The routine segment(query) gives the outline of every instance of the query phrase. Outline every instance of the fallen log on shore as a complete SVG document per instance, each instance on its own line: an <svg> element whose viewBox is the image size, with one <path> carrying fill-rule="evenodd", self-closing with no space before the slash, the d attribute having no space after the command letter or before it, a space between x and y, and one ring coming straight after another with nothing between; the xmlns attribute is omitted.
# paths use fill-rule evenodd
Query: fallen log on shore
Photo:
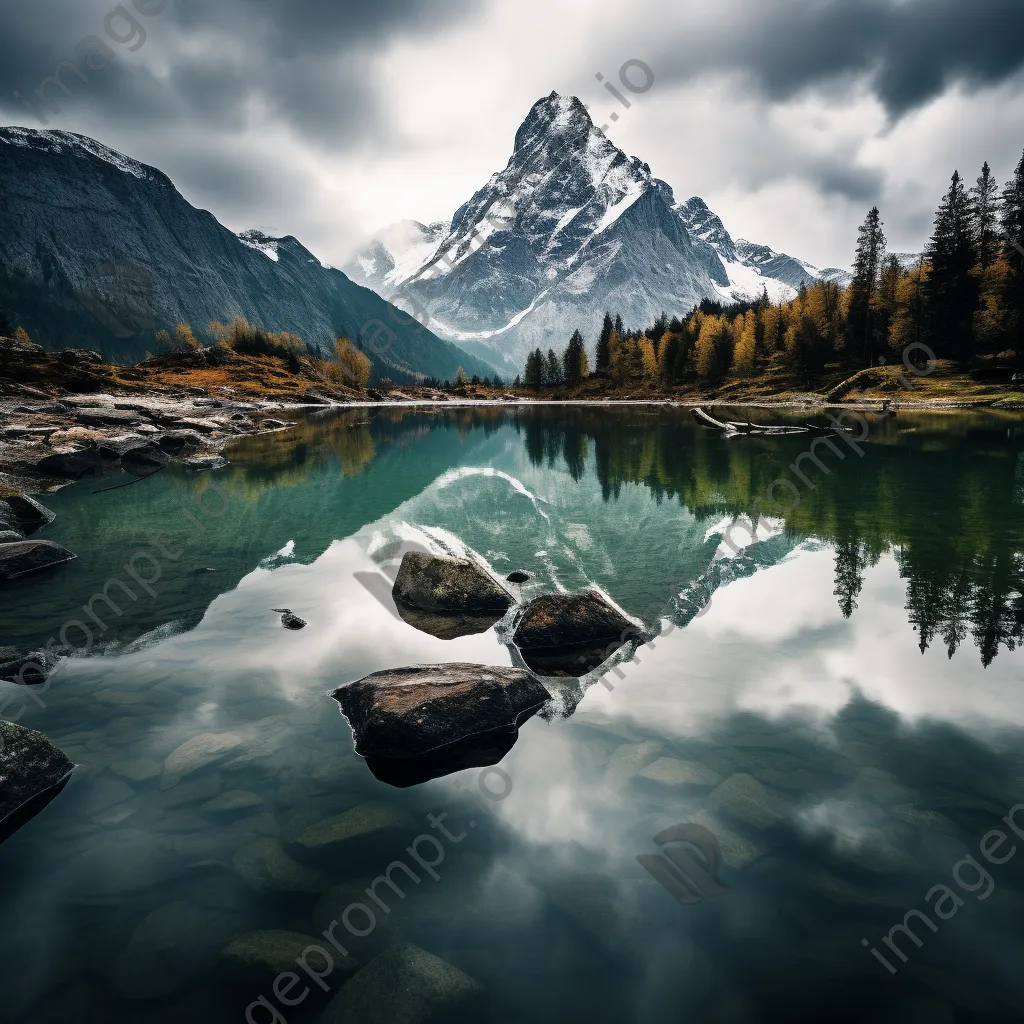
<svg viewBox="0 0 1024 1024"><path fill-rule="evenodd" d="M823 426L811 423L803 425L770 425L736 421L724 421L716 419L700 407L694 407L691 411L694 418L702 425L723 431L727 436L734 436L738 434L772 436L811 433L829 433L844 429L840 426Z"/></svg>

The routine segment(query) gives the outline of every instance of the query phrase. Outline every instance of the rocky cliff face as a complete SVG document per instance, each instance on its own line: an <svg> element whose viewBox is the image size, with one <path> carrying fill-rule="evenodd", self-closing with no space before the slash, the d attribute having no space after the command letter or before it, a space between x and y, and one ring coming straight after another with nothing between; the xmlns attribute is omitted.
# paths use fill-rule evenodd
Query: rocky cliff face
<svg viewBox="0 0 1024 1024"><path fill-rule="evenodd" d="M327 351L339 335L360 342L379 372L403 381L418 372L451 378L461 363L470 374L487 369L339 271L324 265L292 236L274 239L255 231L236 236L205 211L190 206L164 174L86 138L66 132L5 128L0 134L0 304L46 348L96 347L110 360L133 361L156 349L155 331L187 321L200 336L211 320L225 320L238 313L272 331L286 330Z"/></svg>
<svg viewBox="0 0 1024 1024"><path fill-rule="evenodd" d="M605 310L620 312L629 326L648 326L662 311L680 315L705 298L727 301L758 297L766 286L773 301L791 298L801 283L814 281L819 273L814 267L770 250L734 242L720 219L698 197L679 204L669 184L654 177L648 165L616 148L593 123L579 99L552 94L536 103L517 133L511 161L455 213L446 231L435 225L410 235L408 231L377 235L347 268L401 307L427 319L431 328L494 361L518 366L533 347L561 349L574 329L581 329L593 344ZM368 267L388 269L369 277Z"/></svg>

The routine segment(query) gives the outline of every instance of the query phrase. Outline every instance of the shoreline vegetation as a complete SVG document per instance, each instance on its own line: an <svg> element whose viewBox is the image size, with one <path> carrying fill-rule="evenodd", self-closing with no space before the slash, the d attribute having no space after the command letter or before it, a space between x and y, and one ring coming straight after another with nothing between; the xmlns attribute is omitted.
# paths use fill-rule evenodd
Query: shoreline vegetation
<svg viewBox="0 0 1024 1024"><path fill-rule="evenodd" d="M858 397L896 404L912 400L1018 404L1024 393L1024 156L1001 194L987 162L970 190L956 171L936 213L933 235L919 258L888 253L880 211L873 206L858 231L852 279L846 287L831 279L802 286L792 300L773 305L765 287L759 299L729 304L706 299L682 318L664 313L646 330L626 330L621 317L607 312L596 344L594 373L589 372L587 343L576 330L561 354L536 348L527 358L521 381L530 392L586 392L596 376L606 388L647 393L681 392L702 400L741 401L768 397L797 399L801 391L831 403Z"/></svg>
<svg viewBox="0 0 1024 1024"><path fill-rule="evenodd" d="M609 311L593 350L577 329L562 352L534 350L513 382L468 376L460 366L453 381L422 377L419 384L394 384L388 372L407 380L412 374L341 336L330 354L288 332L275 333L240 316L207 325L205 345L185 322L153 336L158 353L130 366L111 365L91 350L46 351L6 318L0 315L0 490L53 490L75 475L53 472L54 466L90 466L175 430L192 461L213 458L234 437L288 427L268 412L293 407L388 403L544 402L583 405L623 402L814 409L967 409L1024 410L1024 157L1000 194L987 162L972 189L956 173L937 211L933 236L920 258L887 255L880 211L872 207L858 233L853 278L846 288L828 280L802 287L793 299L775 306L764 289L760 299L727 305L707 299L683 316L664 313L646 330L629 330Z"/></svg>
<svg viewBox="0 0 1024 1024"><path fill-rule="evenodd" d="M76 477L52 473L53 456L64 456L75 466L112 445L126 447L172 433L187 439L189 461L213 460L229 442L242 436L286 430L311 409L369 406L408 407L563 405L597 408L641 403L677 407L743 407L823 413L828 410L890 411L991 409L1011 417L1024 409L1024 389L991 373L943 359L930 364L926 373L906 374L901 364L869 368L853 372L841 366L829 367L814 381L774 363L755 378L703 387L696 384L667 386L660 382L619 381L595 374L575 383L538 390L467 380L439 385L395 386L385 380L368 387L367 367L350 347L339 344L339 355L331 365L304 355L226 354L203 348L160 355L135 366L105 365L96 353L80 349L49 354L29 341L0 338L0 493L45 492L64 486ZM342 361L355 365L360 379L352 380Z"/></svg>

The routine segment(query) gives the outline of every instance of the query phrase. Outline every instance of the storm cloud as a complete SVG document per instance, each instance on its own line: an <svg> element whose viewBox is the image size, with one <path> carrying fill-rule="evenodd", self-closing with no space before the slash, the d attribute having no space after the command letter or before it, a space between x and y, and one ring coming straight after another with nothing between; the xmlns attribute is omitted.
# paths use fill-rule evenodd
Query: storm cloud
<svg viewBox="0 0 1024 1024"><path fill-rule="evenodd" d="M509 157L516 131L535 100L555 90L580 96L617 145L644 160L684 198L701 194L734 233L823 266L849 264L857 225L870 205L880 204L894 249L919 250L953 168L972 180L984 158L1005 179L1024 149L1024 0L633 0L408 0L37 0L7 6L0 44L0 120L33 128L48 126L86 134L165 171L185 196L232 228L294 235L324 260L339 265L368 234L400 219L447 220ZM625 111L604 88L630 58L653 68L655 84ZM79 45L91 37L110 52L103 68L95 44Z"/></svg>
<svg viewBox="0 0 1024 1024"><path fill-rule="evenodd" d="M940 95L955 82L975 87L997 84L1024 68L1024 5L1018 0L773 0L758 4L731 2L722 3L714 23L688 36L681 45L665 41L659 65L668 76L683 80L704 71L735 71L747 75L769 100L787 100L805 90L844 78L865 76L891 116L896 118Z"/></svg>

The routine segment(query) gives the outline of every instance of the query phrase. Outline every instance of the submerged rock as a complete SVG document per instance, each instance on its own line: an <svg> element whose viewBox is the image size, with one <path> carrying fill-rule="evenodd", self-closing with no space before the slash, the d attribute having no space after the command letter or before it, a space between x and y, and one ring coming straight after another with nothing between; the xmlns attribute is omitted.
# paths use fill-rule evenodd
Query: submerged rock
<svg viewBox="0 0 1024 1024"><path fill-rule="evenodd" d="M701 763L669 757L662 757L637 772L641 778L669 787L715 787L723 781L721 775Z"/></svg>
<svg viewBox="0 0 1024 1024"><path fill-rule="evenodd" d="M203 804L200 808L201 812L216 817L229 818L253 811L263 806L264 800L257 794L249 791L235 790L230 790Z"/></svg>
<svg viewBox="0 0 1024 1024"><path fill-rule="evenodd" d="M128 1000L152 1000L172 995L186 988L197 973L201 972L218 949L236 933L242 920L240 915L199 905L185 900L176 900L152 911L138 924L119 957L108 965L108 979L118 996Z"/></svg>
<svg viewBox="0 0 1024 1024"><path fill-rule="evenodd" d="M187 740L172 752L165 761L161 781L161 789L165 790L174 787L185 777L219 761L226 759L228 755L245 745L245 737L233 732L225 733L202 733Z"/></svg>
<svg viewBox="0 0 1024 1024"><path fill-rule="evenodd" d="M528 672L514 668L455 663L379 671L332 693L352 727L358 753L364 756L375 777L399 786L410 785L469 767L481 767L497 763L518 739L518 727L551 699L547 689Z"/></svg>
<svg viewBox="0 0 1024 1024"><path fill-rule="evenodd" d="M321 893L329 886L330 880L319 872L302 865L289 856L278 838L267 837L253 840L235 852L232 863L235 871L245 884L255 891L262 893Z"/></svg>
<svg viewBox="0 0 1024 1024"><path fill-rule="evenodd" d="M531 577L529 573L517 570L507 575L506 580L511 583L516 584L522 584L527 582Z"/></svg>
<svg viewBox="0 0 1024 1024"><path fill-rule="evenodd" d="M306 621L293 614L291 610L286 608L275 608L273 611L281 614L281 622L284 627L291 630L299 630L303 628L307 625Z"/></svg>
<svg viewBox="0 0 1024 1024"><path fill-rule="evenodd" d="M780 822L786 815L786 808L781 800L750 775L743 773L738 773L731 776L714 789L709 796L709 804L712 808L748 825L761 829L767 828Z"/></svg>
<svg viewBox="0 0 1024 1024"><path fill-rule="evenodd" d="M342 814L331 817L305 828L287 845L288 852L299 860L316 864L335 865L342 863L349 867L364 857L382 854L394 848L396 844L410 841L419 825L403 808L383 802L371 801L352 808Z"/></svg>
<svg viewBox="0 0 1024 1024"><path fill-rule="evenodd" d="M597 592L587 591L575 594L555 594L538 597L527 604L517 626L513 639L528 667L540 673L558 675L581 676L600 665L625 643L642 637L642 629L614 608Z"/></svg>
<svg viewBox="0 0 1024 1024"><path fill-rule="evenodd" d="M220 957L225 966L244 983L256 990L270 986L279 975L296 969L296 962L312 947L324 948L324 939L311 937L300 933L273 929L252 932L237 938L221 952ZM327 945L333 963L332 978L337 971L339 978L354 972L359 964L351 957L342 955L336 948ZM314 970L321 971L328 965L323 958L314 952L310 954L309 963Z"/></svg>
<svg viewBox="0 0 1024 1024"><path fill-rule="evenodd" d="M447 962L412 944L402 944L389 949L371 961L346 982L318 1019L318 1024L437 1024L454 1020L483 1020L486 1011L485 991L479 983Z"/></svg>
<svg viewBox="0 0 1024 1024"><path fill-rule="evenodd" d="M76 556L73 552L52 541L25 540L0 545L0 581L9 581L24 575L56 566L73 560Z"/></svg>
<svg viewBox="0 0 1024 1024"><path fill-rule="evenodd" d="M512 597L479 566L467 559L439 556L410 551L403 558L392 592L396 601L412 608L433 612L461 614L504 613L512 604Z"/></svg>
<svg viewBox="0 0 1024 1024"><path fill-rule="evenodd" d="M7 721L0 718L0 843L6 839L40 812L64 788L74 769L74 764L42 734Z"/></svg>
<svg viewBox="0 0 1024 1024"><path fill-rule="evenodd" d="M611 783L626 781L635 777L646 766L654 760L664 745L660 741L647 741L620 745L613 753L605 770L605 780Z"/></svg>

